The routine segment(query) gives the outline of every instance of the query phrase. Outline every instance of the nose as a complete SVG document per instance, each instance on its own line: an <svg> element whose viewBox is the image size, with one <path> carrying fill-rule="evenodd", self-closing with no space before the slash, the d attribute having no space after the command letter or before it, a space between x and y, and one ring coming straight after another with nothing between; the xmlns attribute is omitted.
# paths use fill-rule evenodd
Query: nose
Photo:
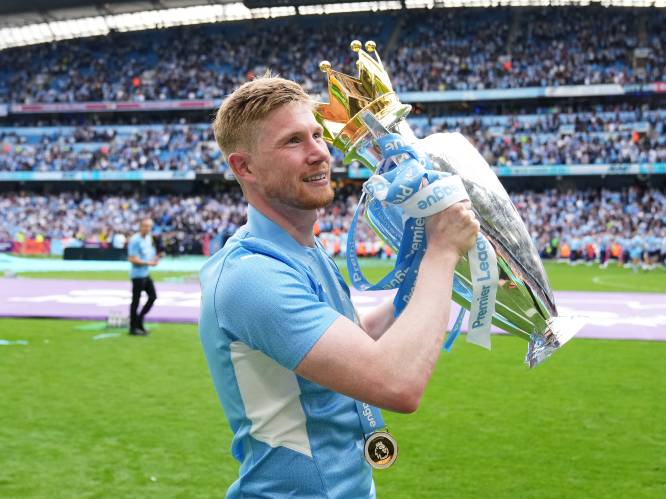
<svg viewBox="0 0 666 499"><path fill-rule="evenodd" d="M327 145L322 139L318 140L312 137L310 137L308 145L308 164L316 164L324 162L330 162L330 153Z"/></svg>

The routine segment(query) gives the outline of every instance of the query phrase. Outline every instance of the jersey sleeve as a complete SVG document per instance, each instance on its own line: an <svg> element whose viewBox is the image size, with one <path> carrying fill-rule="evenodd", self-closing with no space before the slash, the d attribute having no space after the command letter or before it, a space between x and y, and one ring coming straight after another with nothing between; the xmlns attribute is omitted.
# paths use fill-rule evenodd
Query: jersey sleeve
<svg viewBox="0 0 666 499"><path fill-rule="evenodd" d="M227 259L215 292L215 305L218 325L228 333L232 339L240 341L252 348L262 352L286 368L293 371L340 313L319 299L318 292L304 273L275 258L261 254L249 253L236 258Z"/></svg>

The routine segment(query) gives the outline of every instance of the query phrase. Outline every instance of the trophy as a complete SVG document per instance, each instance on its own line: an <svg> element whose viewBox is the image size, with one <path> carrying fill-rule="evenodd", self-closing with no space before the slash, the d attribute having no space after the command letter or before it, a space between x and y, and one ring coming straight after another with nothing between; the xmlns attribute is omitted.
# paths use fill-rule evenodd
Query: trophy
<svg viewBox="0 0 666 499"><path fill-rule="evenodd" d="M525 225L498 178L473 145L459 133L438 133L418 140L405 119L412 107L401 103L392 86L373 42L368 40L363 51L361 42L353 41L350 48L357 53L358 78L334 70L329 62L322 61L319 68L327 75L329 102L316 104L315 117L323 128L325 141L344 153L345 165L357 160L373 173L370 181L366 182L360 208L367 221L379 236L397 252L404 248L408 230L412 242L420 224L414 224L402 199L396 204L386 203L386 192L396 191L396 181L412 178L420 165L429 177L449 181L439 192L462 190L466 195L451 200L469 199L482 229L473 254L461 258L455 269L452 298L465 310L471 310L469 340L472 328L483 315L487 315L486 340L474 342L490 347L490 323L502 330L527 340L528 346L525 361L531 368L543 361L575 335L583 324L576 319L558 316L556 305L543 265ZM481 269L493 278L492 290L475 286L475 268L477 276ZM350 277L359 275L360 267L347 252ZM431 199L437 199L432 189L415 203L426 207ZM409 159L413 171L405 173L400 159ZM398 148L398 153L391 162L386 154L392 148ZM357 210L349 237L352 241L358 214ZM415 189L400 184L401 192ZM459 316L455 327L459 328L463 316ZM397 267L403 263L399 254ZM405 266L401 275L408 273ZM356 285L359 277L351 281Z"/></svg>

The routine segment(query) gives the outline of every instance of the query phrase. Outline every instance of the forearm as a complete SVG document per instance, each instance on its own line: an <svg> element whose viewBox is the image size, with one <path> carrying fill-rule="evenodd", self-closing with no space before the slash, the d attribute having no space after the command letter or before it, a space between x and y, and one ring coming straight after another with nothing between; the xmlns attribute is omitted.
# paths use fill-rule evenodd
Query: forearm
<svg viewBox="0 0 666 499"><path fill-rule="evenodd" d="M297 374L351 397L384 408L400 412L413 412L417 408L426 385L437 361L448 319L453 273L457 259L457 254L428 249L422 261L411 300L403 312L377 341L343 316L336 320L310 351L296 369Z"/></svg>
<svg viewBox="0 0 666 499"><path fill-rule="evenodd" d="M410 302L393 324L377 342L378 351L386 366L392 366L392 372L385 373L392 378L393 383L405 384L404 392L407 396L413 397L416 407L437 362L448 323L453 276L458 257L454 252L439 252L435 250L428 250L423 258Z"/></svg>
<svg viewBox="0 0 666 499"><path fill-rule="evenodd" d="M396 320L376 341L365 331L342 315L335 320L297 367L296 373L308 379L359 400L399 412L413 412L417 408L438 359L448 322L454 270L460 254L464 254L474 243L479 229L478 223L465 203L459 203L438 214L429 217L426 223L428 245L417 276L410 302ZM377 332L381 327L369 327L370 331Z"/></svg>

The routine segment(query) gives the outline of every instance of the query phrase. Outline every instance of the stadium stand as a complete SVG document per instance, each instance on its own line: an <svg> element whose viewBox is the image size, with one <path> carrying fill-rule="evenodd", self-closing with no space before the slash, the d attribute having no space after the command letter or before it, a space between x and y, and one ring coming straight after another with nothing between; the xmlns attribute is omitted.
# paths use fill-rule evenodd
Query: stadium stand
<svg viewBox="0 0 666 499"><path fill-rule="evenodd" d="M499 166L570 164L666 162L666 137L663 132L666 121L666 109L647 111L634 109L627 111L609 111L578 113L554 113L538 115L492 115L480 117L458 116L410 120L417 136L424 137L432 133L458 131L473 141L490 165ZM0 171L150 170L161 170L223 172L227 169L217 147L210 125L202 123L190 125L159 125L64 127L0 127L0 147L4 153L0 158ZM336 158L339 165L342 159L338 154Z"/></svg>
<svg viewBox="0 0 666 499"><path fill-rule="evenodd" d="M325 58L350 72L353 68L353 55L341 41L354 38L373 39L384 45L392 30L394 18L381 16L370 19L363 16L342 16L334 19L310 18L297 23L287 20L260 21L173 29L139 33L113 34L107 37L71 41L28 48L10 49L0 53L0 67L13 67L11 72L0 72L0 89L5 88L9 102L32 103L51 103L97 101L142 101L176 99L198 99L221 98L247 79L270 68L274 74L299 81L308 91L320 92L323 84L318 67L319 61Z"/></svg>
<svg viewBox="0 0 666 499"><path fill-rule="evenodd" d="M120 243L136 228L136 213L146 210L155 218L157 231L167 254L212 253L245 219L245 206L218 150L209 125L216 106L233 87L267 70L301 82L308 91L320 97L325 93L318 62L328 58L335 68L353 74L354 55L347 46L350 39L375 40L401 99L415 106L409 120L418 137L438 132L460 132L473 142L509 189L543 256L577 261L619 259L640 241L646 253L665 255L666 100L665 13L663 9L572 7L540 9L503 7L487 9L443 9L253 20L125 33L0 50L0 211L0 250L21 251L26 240L45 242L42 251L60 255L66 246L106 246ZM316 229L331 255L343 255L350 222L366 172L356 164L344 165L340 153L334 152L334 176L339 196L321 216ZM391 257L391 251L365 226L358 235L361 254Z"/></svg>
<svg viewBox="0 0 666 499"><path fill-rule="evenodd" d="M307 90L316 94L325 90L317 68L319 60L330 59L334 66L351 72L354 60L342 40L375 39L390 70L396 91L428 91L600 84L624 84L666 80L663 26L666 18L661 10L590 7L568 7L556 9L444 9L404 15L388 14L290 18L171 29L137 33L113 33L109 36L0 51L0 68L13 68L0 71L0 100L18 103L50 103L100 101L135 101L221 98L237 85L270 67L274 72L302 83Z"/></svg>
<svg viewBox="0 0 666 499"><path fill-rule="evenodd" d="M5 215L0 228L0 241L18 244L27 239L37 239L51 242L52 254L66 247L95 246L107 247L113 245L115 234L130 235L138 222L139 214L149 214L155 221L155 230L168 254L207 254L220 247L233 232L245 222L246 207L238 188L220 194L203 196L179 195L120 196L107 194L95 196L82 192L41 195L22 193L5 193L0 199L0 209ZM637 243L643 253L658 252L660 262L666 257L666 192L658 189L641 189L634 187L622 190L592 189L561 192L552 189L540 192L523 191L511 195L543 258L562 257L563 248L568 246L567 259L605 262L613 244L618 244L624 254ZM359 188L347 187L339 190L333 204L322 211L315 230L332 256L344 256L348 231L360 193ZM391 256L391 252L366 225L362 225L358 234L358 251L360 256ZM646 236L636 243L636 236Z"/></svg>
<svg viewBox="0 0 666 499"><path fill-rule="evenodd" d="M0 171L44 171L111 170L122 171L143 170L220 171L224 166L210 126L205 124L193 125L168 125L157 124L133 126L122 125L110 127L52 127L0 128L0 147L4 153L0 158Z"/></svg>

